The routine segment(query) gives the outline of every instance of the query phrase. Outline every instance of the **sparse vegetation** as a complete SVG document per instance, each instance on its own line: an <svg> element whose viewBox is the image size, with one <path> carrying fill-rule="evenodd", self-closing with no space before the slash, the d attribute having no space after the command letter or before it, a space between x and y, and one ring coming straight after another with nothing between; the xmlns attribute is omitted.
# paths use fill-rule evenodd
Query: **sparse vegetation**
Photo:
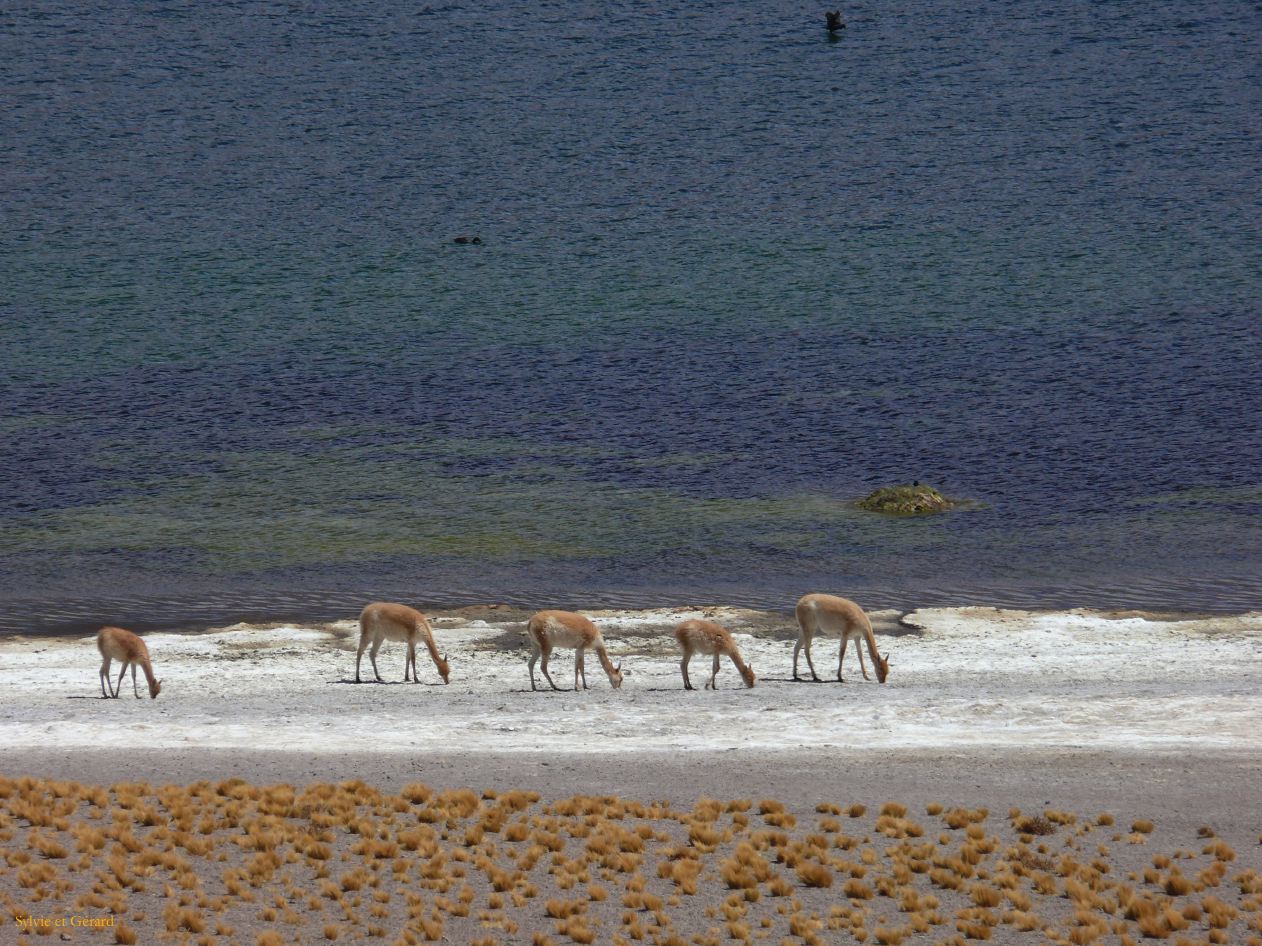
<svg viewBox="0 0 1262 946"><path fill-rule="evenodd" d="M699 946L729 942L831 942L837 936L895 946L908 940L960 944L1003 938L1004 926L1061 943L1248 943L1262 932L1262 879L1251 844L1243 855L1206 827L1168 851L1080 842L1087 831L1113 823L1108 814L1082 820L1071 811L1009 812L1007 822L988 824L988 811L930 803L923 809L949 829L928 837L899 801L880 804L874 819L863 804L817 806L815 826L776 799L729 801L702 798L688 811L616 798L583 796L547 802L530 792L438 791L416 783L391 796L358 781L306 787L253 786L239 780L155 788L137 782L105 788L27 779L0 780L0 823L9 834L0 857L0 894L12 916L70 910L117 915L112 942L239 943L246 946L299 942L497 943L530 942L538 946L599 942ZM1135 819L1131 838L1157 838L1151 821Z"/></svg>

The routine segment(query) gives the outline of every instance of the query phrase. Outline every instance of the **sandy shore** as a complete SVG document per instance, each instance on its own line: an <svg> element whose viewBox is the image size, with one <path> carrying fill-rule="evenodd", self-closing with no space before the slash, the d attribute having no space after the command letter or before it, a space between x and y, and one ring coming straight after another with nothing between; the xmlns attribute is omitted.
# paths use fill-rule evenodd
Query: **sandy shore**
<svg viewBox="0 0 1262 946"><path fill-rule="evenodd" d="M389 644L378 660L387 684L354 684L356 624L237 626L195 634L146 634L163 691L159 699L101 699L93 638L12 640L0 644L0 665L9 684L0 693L0 835L16 872L0 876L3 906L35 918L112 917L143 943L205 929L197 942L280 943L397 935L395 942L566 943L640 930L651 943L833 942L862 930L879 941L933 944L981 923L997 943L1024 943L1036 928L1065 938L1081 922L1138 936L1143 922L1186 923L1213 942L1249 943L1262 914L1262 803L1262 614L1212 617L946 609L876 615L881 648L893 661L888 684L864 681L850 653L845 684L791 681L792 623L781 615L731 609L592 612L628 676L616 692L589 658L589 692L531 691L518 611L477 607L434 616L437 636L452 665L447 686L421 653L422 684L402 684L403 649ZM726 666L717 692L683 691L671 628L684 617L704 615L726 623L761 677L751 690ZM520 814L521 829L544 841L565 824L565 855L538 862L495 828L497 798L524 791L540 797ZM629 824L653 839L635 873L623 874L584 840L591 827L612 837ZM734 893L722 878L744 842L779 864L763 892ZM667 802L629 821L603 801L596 822L556 817L572 796L616 796L631 805ZM93 791L17 781L27 776L118 787L106 834L131 848L91 845L105 812ZM391 882L363 832L388 848L412 837L416 821L442 830L427 836L428 858L394 856ZM218 784L231 778L343 800L335 823L285 789L267 792ZM84 799L62 826L40 813L51 791ZM1060 817L1047 837L1023 835L1011 810ZM815 888L792 866L803 857L832 873L839 887ZM836 642L817 642L815 666L825 678L836 675ZM696 859L696 897L670 872L678 859ZM975 812L974 835L943 821L954 808ZM845 877L894 898L842 895ZM273 877L259 844L289 852ZM497 895L495 863L516 874L511 891ZM558 682L571 680L572 659L562 654L552 668ZM775 832L777 804L793 815L788 834ZM721 799L726 813L708 821L705 799ZM828 812L867 811L831 824ZM908 821L876 816L905 806ZM714 827L718 847L695 846ZM108 930L72 935L110 942ZM1144 905L1127 908L1135 884ZM150 878L168 860L176 873ZM981 857L976 875L961 858ZM200 817L209 833L188 835ZM331 854L313 855L319 837Z"/></svg>
<svg viewBox="0 0 1262 946"><path fill-rule="evenodd" d="M352 620L326 625L234 626L191 635L147 634L163 693L157 701L132 698L101 700L93 638L10 640L0 643L0 660L8 685L0 693L0 742L8 749L2 771L108 781L130 778L180 782L236 775L264 782L359 778L387 787L419 779L442 787L531 788L549 795L594 791L688 800L700 795L765 795L808 804L838 796L960 803L983 797L988 805L1123 803L1194 820L1212 812L1225 823L1257 816L1247 791L1262 762L1262 614L1204 618L1082 612L1040 613L977 608L878 613L874 623L893 667L888 685L863 680L851 651L845 684L791 681L793 623L783 615L727 608L591 612L628 674L622 690L612 691L594 659L588 661L589 692L530 691L522 634L525 611L485 606L433 615L435 633L453 668L445 687L422 652L420 685L402 685L403 648L387 644L378 660L387 684L354 684L357 627ZM760 678L752 691L725 664L718 692L683 691L671 629L680 619L708 615L728 625ZM836 641L819 641L814 662L824 678L835 675ZM572 680L572 658L562 652L552 663L557 682ZM705 680L706 662L693 663L694 682ZM362 675L373 675L365 654Z"/></svg>
<svg viewBox="0 0 1262 946"><path fill-rule="evenodd" d="M588 692L531 692L521 614L483 609L434 616L436 638L451 660L451 684L444 686L423 652L420 657L421 685L402 684L403 645L386 645L378 661L386 684L355 684L357 629L353 621L317 626L236 626L195 634L146 635L163 692L157 701L131 699L131 680L123 682L124 699L102 701L94 639L4 641L0 651L7 686L0 693L0 740L11 749L162 748L331 753L618 754L666 751L843 753L856 750L956 752L970 750L1220 753L1257 751L1262 706L1262 615L1173 619L1074 612L1045 614L977 608L877 614L879 642L893 664L887 685L864 680L851 650L844 684L835 683L837 642L818 641L814 653L822 684L792 681L793 624L781 615L717 608L593 613L627 675L623 688L612 691L595 658L588 657ZM682 690L677 649L669 630L684 617L716 617L728 626L760 680L754 689L744 689L730 665L723 665L717 692ZM553 661L553 678L564 687L573 681L571 654L560 651ZM693 660L695 683L706 679L706 660ZM361 675L372 680L372 668L365 654Z"/></svg>

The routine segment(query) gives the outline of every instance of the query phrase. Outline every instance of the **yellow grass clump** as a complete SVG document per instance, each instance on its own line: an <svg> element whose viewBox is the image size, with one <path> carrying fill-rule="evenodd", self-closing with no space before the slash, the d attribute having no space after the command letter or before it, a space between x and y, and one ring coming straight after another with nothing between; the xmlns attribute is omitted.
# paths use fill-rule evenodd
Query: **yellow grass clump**
<svg viewBox="0 0 1262 946"><path fill-rule="evenodd" d="M830 888L833 883L833 874L830 869L822 864L814 862L806 862L799 865L796 869L796 873L799 879L805 886L813 888Z"/></svg>

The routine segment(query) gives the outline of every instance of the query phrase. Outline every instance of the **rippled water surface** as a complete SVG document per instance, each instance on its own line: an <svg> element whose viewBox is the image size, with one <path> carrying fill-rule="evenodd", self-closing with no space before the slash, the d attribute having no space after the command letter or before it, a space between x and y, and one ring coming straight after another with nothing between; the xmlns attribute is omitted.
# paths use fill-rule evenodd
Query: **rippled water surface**
<svg viewBox="0 0 1262 946"><path fill-rule="evenodd" d="M375 594L433 603L644 604L707 600L787 607L801 591L825 587L876 605L974 602L1219 609L1262 608L1262 254L1259 128L1262 7L1233 3L928 3L846 8L850 28L830 42L819 11L788 3L446 5L348 3L17 3L0 16L0 169L4 224L0 234L0 630L345 612ZM918 478L975 503L945 516L905 521L859 513L849 503L876 485Z"/></svg>

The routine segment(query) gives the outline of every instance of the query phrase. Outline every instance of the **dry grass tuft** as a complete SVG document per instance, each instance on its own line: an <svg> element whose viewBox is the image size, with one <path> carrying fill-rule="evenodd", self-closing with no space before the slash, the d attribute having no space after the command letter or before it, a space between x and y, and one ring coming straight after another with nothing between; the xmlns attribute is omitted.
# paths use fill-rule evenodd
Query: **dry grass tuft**
<svg viewBox="0 0 1262 946"><path fill-rule="evenodd" d="M1002 890L979 883L974 883L969 888L969 898L977 907L990 908L998 907L1004 898Z"/></svg>
<svg viewBox="0 0 1262 946"><path fill-rule="evenodd" d="M1224 841L1220 840L1216 840L1205 847L1201 853L1214 856L1216 860L1226 863L1236 860L1236 852Z"/></svg>
<svg viewBox="0 0 1262 946"><path fill-rule="evenodd" d="M35 833L30 836L28 844L40 853L44 858L55 859L66 858L69 852L66 847L54 839L46 836L41 833Z"/></svg>
<svg viewBox="0 0 1262 946"><path fill-rule="evenodd" d="M596 935L582 917L576 916L560 922L557 926L557 932L561 935L566 936L576 943L587 945L595 941Z"/></svg>
<svg viewBox="0 0 1262 946"><path fill-rule="evenodd" d="M796 869L796 873L799 879L805 886L815 888L830 888L833 883L833 876L832 871L822 864L811 862L807 862L799 865Z"/></svg>
<svg viewBox="0 0 1262 946"><path fill-rule="evenodd" d="M1057 829L1055 823L1040 814L1035 816L1026 816L1018 818L1014 825L1015 829L1022 834L1037 836L1044 836L1054 834Z"/></svg>
<svg viewBox="0 0 1262 946"><path fill-rule="evenodd" d="M949 828L956 829L964 828L972 824L979 824L985 821L989 812L985 809L974 809L952 808L943 815L943 819Z"/></svg>
<svg viewBox="0 0 1262 946"><path fill-rule="evenodd" d="M874 890L858 878L852 877L847 880L843 886L843 894L848 898L854 900L865 900L872 899L875 895Z"/></svg>

